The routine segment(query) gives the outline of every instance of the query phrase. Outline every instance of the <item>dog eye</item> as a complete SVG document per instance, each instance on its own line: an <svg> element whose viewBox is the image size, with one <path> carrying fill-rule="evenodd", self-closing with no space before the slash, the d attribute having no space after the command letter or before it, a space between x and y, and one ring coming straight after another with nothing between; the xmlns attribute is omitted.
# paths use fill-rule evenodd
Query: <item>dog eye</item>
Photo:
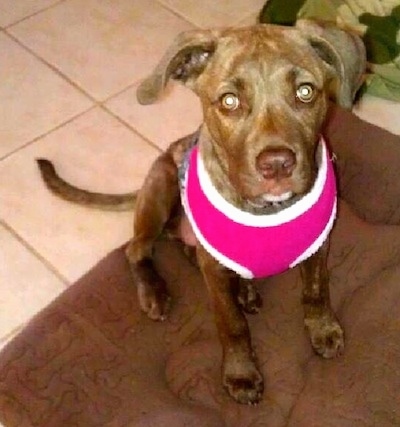
<svg viewBox="0 0 400 427"><path fill-rule="evenodd" d="M220 101L222 108L228 111L233 111L237 109L240 105L240 101L238 97L234 94L232 93L228 93L223 95L220 99Z"/></svg>
<svg viewBox="0 0 400 427"><path fill-rule="evenodd" d="M312 101L314 97L315 92L314 88L312 84L306 83L307 84L302 84L298 87L296 92L296 96L300 101L304 103L308 103Z"/></svg>

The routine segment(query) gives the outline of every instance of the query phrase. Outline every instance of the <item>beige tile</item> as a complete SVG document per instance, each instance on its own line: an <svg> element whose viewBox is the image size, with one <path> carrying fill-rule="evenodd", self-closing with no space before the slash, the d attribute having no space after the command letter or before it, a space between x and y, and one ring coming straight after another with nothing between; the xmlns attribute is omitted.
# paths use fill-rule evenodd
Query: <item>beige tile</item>
<svg viewBox="0 0 400 427"><path fill-rule="evenodd" d="M400 135L400 103L368 95L364 95L355 107L354 106L353 112L361 118L366 121L390 131L395 134Z"/></svg>
<svg viewBox="0 0 400 427"><path fill-rule="evenodd" d="M159 0L180 15L184 17L197 26L204 28L223 26L228 26L236 24L246 17L259 11L265 2L265 0L225 0L221 1L209 0L197 1L199 0Z"/></svg>
<svg viewBox="0 0 400 427"><path fill-rule="evenodd" d="M0 217L4 218L14 229L65 277L71 281L78 278L108 252L128 240L132 233L132 212L104 212L74 205L52 196L41 181L34 159L38 157L46 157L53 160L63 177L75 184L95 191L118 192L127 192L139 187L147 170L158 152L108 114L99 109L94 109L29 146L0 163Z"/></svg>
<svg viewBox="0 0 400 427"><path fill-rule="evenodd" d="M36 137L59 125L68 119L90 107L91 102L73 87L8 37L0 33L0 119L0 158Z"/></svg>
<svg viewBox="0 0 400 427"><path fill-rule="evenodd" d="M44 307L62 291L65 289L65 285L33 255L0 223L0 245L1 249L0 256L0 337L5 342L21 324L27 321L35 314Z"/></svg>
<svg viewBox="0 0 400 427"><path fill-rule="evenodd" d="M171 83L167 88L161 99L156 104L143 106L138 103L135 96L137 85L107 102L106 106L116 114L135 128L144 136L158 145L161 149L165 149L171 142L179 138L196 130L201 122L202 116L199 100L191 91L176 83Z"/></svg>
<svg viewBox="0 0 400 427"><path fill-rule="evenodd" d="M259 12L257 9L257 12L251 13L251 14L246 16L237 23L237 25L242 26L250 26L258 23L258 18Z"/></svg>
<svg viewBox="0 0 400 427"><path fill-rule="evenodd" d="M60 1L61 0L0 0L0 26L4 27L25 18Z"/></svg>
<svg viewBox="0 0 400 427"><path fill-rule="evenodd" d="M7 344L13 340L23 328L25 325L25 323L23 323L18 326L14 328L13 328L9 331L2 337L0 337L0 352L5 348ZM6 305L8 300L6 296L5 296L4 300ZM51 301L50 299L49 302ZM1 427L1 423L0 426Z"/></svg>
<svg viewBox="0 0 400 427"><path fill-rule="evenodd" d="M70 78L96 98L102 100L118 92L143 77L148 70L158 59L166 47L178 32L189 29L191 25L164 8L154 0L68 0L55 7L22 22L11 29L11 33L48 61L57 67Z"/></svg>

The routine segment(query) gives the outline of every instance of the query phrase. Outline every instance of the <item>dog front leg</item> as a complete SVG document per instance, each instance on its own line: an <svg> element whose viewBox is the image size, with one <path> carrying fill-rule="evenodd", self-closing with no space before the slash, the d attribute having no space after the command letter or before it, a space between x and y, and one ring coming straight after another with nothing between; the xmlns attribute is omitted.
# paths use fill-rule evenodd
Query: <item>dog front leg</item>
<svg viewBox="0 0 400 427"><path fill-rule="evenodd" d="M172 158L168 153L164 153L154 163L138 195L135 207L134 230L134 236L128 245L126 253L130 265L133 278L137 286L139 303L142 310L153 320L164 320L170 304L170 297L164 280L158 273L153 264L153 257L154 243L163 231L173 211L179 200L179 189L177 168Z"/></svg>
<svg viewBox="0 0 400 427"><path fill-rule="evenodd" d="M236 285L237 276L223 267L202 248L198 246L197 250L198 262L207 286L215 316L216 324L223 350L222 379L223 385L229 394L238 402L244 404L255 404L260 400L263 390L263 379L255 364L255 355L252 348L250 334L246 319L239 306L233 289Z"/></svg>
<svg viewBox="0 0 400 427"><path fill-rule="evenodd" d="M331 307L330 300L329 283L329 279L327 267L328 243L325 243L319 251L301 264L301 273L304 287L303 292L303 297L304 317L305 325L309 332L312 346L316 353L325 358L331 358L340 354L344 348L344 333Z"/></svg>

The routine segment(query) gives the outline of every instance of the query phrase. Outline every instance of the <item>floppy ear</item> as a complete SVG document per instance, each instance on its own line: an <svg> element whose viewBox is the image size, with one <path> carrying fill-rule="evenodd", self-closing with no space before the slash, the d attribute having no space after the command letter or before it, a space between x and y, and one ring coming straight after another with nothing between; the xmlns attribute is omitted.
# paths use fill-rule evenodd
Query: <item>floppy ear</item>
<svg viewBox="0 0 400 427"><path fill-rule="evenodd" d="M301 19L296 22L296 26L308 39L311 46L321 58L334 73L335 77L335 84L333 88L334 96L338 104L343 107L349 109L352 107L355 95L362 83L366 65L366 56L365 47L360 37L353 33L342 30L333 24Z"/></svg>
<svg viewBox="0 0 400 427"><path fill-rule="evenodd" d="M150 104L155 102L161 93L170 78L180 81L190 87L205 68L216 47L219 32L216 30L193 30L179 34L170 48L168 49L151 75L140 84L137 90L137 98L140 104Z"/></svg>

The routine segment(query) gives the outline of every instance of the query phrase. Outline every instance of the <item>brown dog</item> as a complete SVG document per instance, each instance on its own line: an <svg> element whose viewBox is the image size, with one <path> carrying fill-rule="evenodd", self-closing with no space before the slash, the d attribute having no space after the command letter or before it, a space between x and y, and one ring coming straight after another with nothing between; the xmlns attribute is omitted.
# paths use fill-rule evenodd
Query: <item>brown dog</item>
<svg viewBox="0 0 400 427"><path fill-rule="evenodd" d="M137 95L142 104L155 103L170 78L182 82L200 97L205 121L199 131L174 143L156 160L136 198L135 209L134 235L126 251L138 292L141 309L153 320L163 320L168 310L169 297L165 282L155 270L152 259L154 243L166 229L174 229L187 244L196 246L198 262L209 292L223 349L222 382L227 391L239 403L252 404L258 402L263 392L263 379L258 369L244 312L255 312L260 304L259 296L248 282L240 283L236 274L216 260L195 237L181 207L179 179L179 171L187 152L195 142L212 185L224 200L239 210L255 215L275 214L293 205L308 194L316 179L320 130L326 115L329 97L333 97L342 106L349 108L360 84L365 65L365 53L360 38L329 25L322 25L309 21L300 21L293 28L270 25L258 25L240 29L202 30L183 33L175 41L151 76L140 85ZM301 273L304 284L303 299L305 322L314 350L324 358L335 357L344 347L343 332L330 306L328 275L326 263L328 243L324 243L317 252L301 264ZM65 199L99 207L123 208L132 203L133 196L104 196L88 193L70 186L59 178L48 161L38 160L43 176L50 189Z"/></svg>

